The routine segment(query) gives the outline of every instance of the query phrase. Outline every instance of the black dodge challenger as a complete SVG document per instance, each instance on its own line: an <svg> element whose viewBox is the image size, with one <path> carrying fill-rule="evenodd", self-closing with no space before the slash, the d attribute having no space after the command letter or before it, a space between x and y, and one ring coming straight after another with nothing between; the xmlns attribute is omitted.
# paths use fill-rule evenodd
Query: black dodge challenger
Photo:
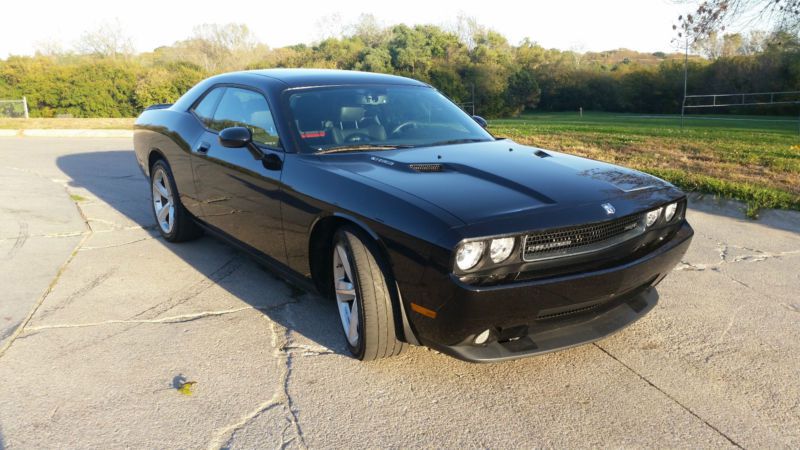
<svg viewBox="0 0 800 450"><path fill-rule="evenodd" d="M354 357L367 360L399 354L408 343L425 345L458 358L473 361L496 361L543 353L597 340L634 322L653 308L659 298L655 286L669 273L688 248L694 231L685 219L686 196L670 184L649 175L605 163L523 145L490 135L481 117L471 117L426 83L396 76L346 71L275 69L224 74L202 81L172 105L155 105L144 111L135 123L134 144L138 162L151 181L153 210L162 236L170 242L187 241L207 230L252 253L284 277L335 299L344 336Z"/></svg>

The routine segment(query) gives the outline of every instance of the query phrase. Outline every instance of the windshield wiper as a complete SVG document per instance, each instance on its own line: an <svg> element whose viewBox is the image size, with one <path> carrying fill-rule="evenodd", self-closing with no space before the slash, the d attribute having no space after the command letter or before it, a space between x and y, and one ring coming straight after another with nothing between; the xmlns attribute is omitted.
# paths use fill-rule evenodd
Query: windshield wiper
<svg viewBox="0 0 800 450"><path fill-rule="evenodd" d="M463 138L461 139L454 139L436 142L425 146L439 146L457 144L465 143L482 142L490 142L486 139L472 138Z"/></svg>
<svg viewBox="0 0 800 450"><path fill-rule="evenodd" d="M321 149L316 152L316 154L323 154L344 152L353 151L387 150L403 148L411 148L415 146L411 145L381 144L361 144L357 145L347 145L331 147L325 149Z"/></svg>

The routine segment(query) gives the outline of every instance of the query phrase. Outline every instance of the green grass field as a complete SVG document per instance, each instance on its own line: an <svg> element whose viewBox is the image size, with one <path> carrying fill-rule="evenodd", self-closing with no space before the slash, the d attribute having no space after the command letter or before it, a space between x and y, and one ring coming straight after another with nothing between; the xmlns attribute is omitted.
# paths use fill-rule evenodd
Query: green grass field
<svg viewBox="0 0 800 450"><path fill-rule="evenodd" d="M710 119L693 116L685 121L684 131L680 129L680 118L675 116L653 116L605 113L584 113L582 118L576 113L539 113L523 115L517 118L492 120L489 128L495 135L510 138L521 143L588 157L630 167L659 176L687 190L704 192L745 201L748 205L748 215L755 217L759 208L800 209L800 137L797 119L790 117L739 116L734 121L727 118Z"/></svg>

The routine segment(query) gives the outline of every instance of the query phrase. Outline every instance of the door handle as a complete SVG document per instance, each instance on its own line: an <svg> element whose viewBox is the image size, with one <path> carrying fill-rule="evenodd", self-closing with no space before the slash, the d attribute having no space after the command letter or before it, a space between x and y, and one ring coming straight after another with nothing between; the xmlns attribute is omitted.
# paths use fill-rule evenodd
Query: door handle
<svg viewBox="0 0 800 450"><path fill-rule="evenodd" d="M196 152L204 154L208 152L210 148L210 143L204 141L200 143L196 149Z"/></svg>

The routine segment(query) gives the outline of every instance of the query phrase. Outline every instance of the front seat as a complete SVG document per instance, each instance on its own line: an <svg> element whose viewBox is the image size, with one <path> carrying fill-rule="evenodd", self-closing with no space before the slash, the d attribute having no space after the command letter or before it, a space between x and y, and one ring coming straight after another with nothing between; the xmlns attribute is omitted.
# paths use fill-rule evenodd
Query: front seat
<svg viewBox="0 0 800 450"><path fill-rule="evenodd" d="M386 140L386 132L376 116L365 117L366 108L355 106L345 106L340 109L339 121L337 126L333 128L334 139L336 143L379 142Z"/></svg>

